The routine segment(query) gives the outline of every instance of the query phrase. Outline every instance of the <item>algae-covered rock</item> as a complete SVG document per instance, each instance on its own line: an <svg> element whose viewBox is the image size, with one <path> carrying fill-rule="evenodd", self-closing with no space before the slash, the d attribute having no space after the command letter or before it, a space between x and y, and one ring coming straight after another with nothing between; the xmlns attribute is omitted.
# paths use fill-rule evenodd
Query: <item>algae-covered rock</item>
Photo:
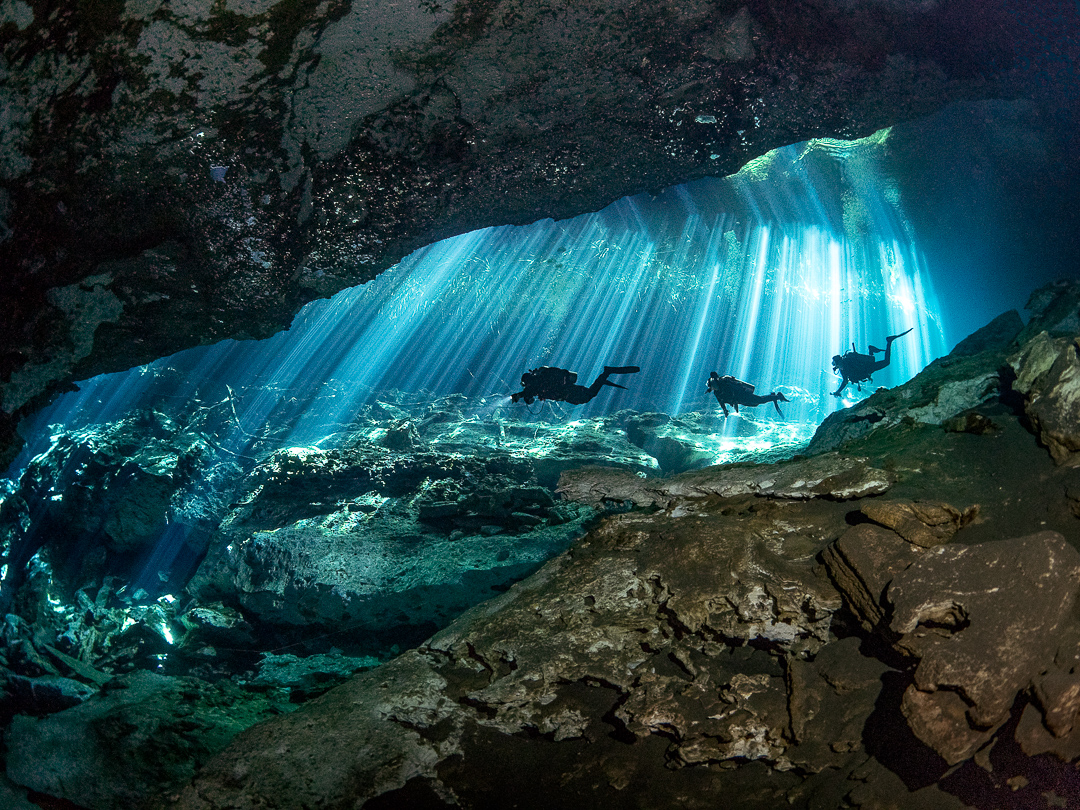
<svg viewBox="0 0 1080 810"><path fill-rule="evenodd" d="M292 709L288 702L254 694L245 694L227 682L211 685L194 678L170 678L143 671L115 679L98 695L73 708L39 719L18 715L5 736L8 778L18 785L95 810L113 810L118 807L147 808L157 805L159 796L188 782L198 766L226 745L236 733L258 721Z"/></svg>

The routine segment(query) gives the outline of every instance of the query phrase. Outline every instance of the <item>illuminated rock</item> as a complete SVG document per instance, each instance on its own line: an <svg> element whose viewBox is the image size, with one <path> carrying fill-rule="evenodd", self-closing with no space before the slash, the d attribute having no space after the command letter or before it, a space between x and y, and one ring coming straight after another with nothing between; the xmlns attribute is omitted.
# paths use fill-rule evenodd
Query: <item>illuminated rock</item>
<svg viewBox="0 0 1080 810"><path fill-rule="evenodd" d="M848 500L885 493L891 485L890 474L867 464L865 459L843 457L833 453L815 457L769 464L723 465L688 472L666 478L644 479L624 471L604 468L585 468L567 472L560 478L558 492L567 499L596 506L629 502L640 507L656 506L665 507L683 498L726 497L753 495L765 497L805 499L827 497L839 500Z"/></svg>
<svg viewBox="0 0 1080 810"><path fill-rule="evenodd" d="M773 765L780 774L794 767L785 754L792 744L787 683L778 656L811 657L829 643L832 615L840 606L838 594L816 568L814 543L806 535L826 538L842 530L845 509L836 503L795 501L762 506L750 498L697 504L682 516L633 513L609 518L576 545L506 593L472 609L418 649L349 682L299 714L251 730L235 751L210 767L178 803L180 807L220 807L234 791L280 804L356 795L357 783L365 798L394 793L414 779L440 795L451 790L459 797L513 793L500 778L488 785L461 780L446 767L462 756L466 767L490 745L515 762L519 756L543 759L558 746L578 752L579 763L599 757L613 796L636 782L634 769L646 768L657 783L640 787L657 801L677 784L670 770L686 768L691 781L707 775L688 766L749 760ZM860 698L847 704L854 713L871 709L875 664L851 670L840 662L855 651L843 644L832 664L811 665L799 687L800 705L839 698L850 687ZM546 796L560 783L566 797L596 777L569 776L552 762L531 779L528 789ZM813 756L809 745L799 755L806 767L824 769L837 760L836 750ZM320 757L312 757L310 730L335 724ZM309 779L279 781L292 768L304 768ZM802 739L824 716L799 724ZM659 765L659 775L640 757L646 749ZM269 746L284 738L293 742L272 755ZM774 776L774 790L797 782ZM369 751L360 762L345 751ZM835 688L815 678L832 677Z"/></svg>
<svg viewBox="0 0 1080 810"><path fill-rule="evenodd" d="M1051 338L1044 332L1036 336L1009 360L1017 376L1012 388L1025 396L1025 410L1041 443L1047 447L1055 462L1062 464L1070 461L1080 449L1080 342L1080 338Z"/></svg>

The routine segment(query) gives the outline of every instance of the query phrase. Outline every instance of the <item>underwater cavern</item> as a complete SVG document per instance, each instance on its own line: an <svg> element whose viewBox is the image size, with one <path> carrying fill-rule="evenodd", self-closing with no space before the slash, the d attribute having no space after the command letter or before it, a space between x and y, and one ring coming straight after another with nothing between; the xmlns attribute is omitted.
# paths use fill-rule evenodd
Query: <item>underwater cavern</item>
<svg viewBox="0 0 1080 810"><path fill-rule="evenodd" d="M145 810L252 808L976 808L1080 808L1080 4L1002 0L668 0L113 0L92 3L0 2L0 297L7 326L0 334L0 735L0 807Z"/></svg>

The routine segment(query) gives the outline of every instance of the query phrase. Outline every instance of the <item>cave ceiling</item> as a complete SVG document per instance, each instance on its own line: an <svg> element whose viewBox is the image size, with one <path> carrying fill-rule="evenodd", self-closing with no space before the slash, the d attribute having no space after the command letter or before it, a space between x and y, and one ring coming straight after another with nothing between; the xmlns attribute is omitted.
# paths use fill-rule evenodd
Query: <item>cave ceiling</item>
<svg viewBox="0 0 1080 810"><path fill-rule="evenodd" d="M17 421L78 379L135 365L181 349L227 338L259 338L285 328L302 304L370 279L425 243L480 227L566 217L598 209L620 197L710 175L724 176L772 148L818 136L854 138L940 109L956 99L1017 96L1015 45L1025 12L975 0L729 0L403 0L95 0L8 0L0 5L0 297L6 324L0 350L0 457L11 459Z"/></svg>

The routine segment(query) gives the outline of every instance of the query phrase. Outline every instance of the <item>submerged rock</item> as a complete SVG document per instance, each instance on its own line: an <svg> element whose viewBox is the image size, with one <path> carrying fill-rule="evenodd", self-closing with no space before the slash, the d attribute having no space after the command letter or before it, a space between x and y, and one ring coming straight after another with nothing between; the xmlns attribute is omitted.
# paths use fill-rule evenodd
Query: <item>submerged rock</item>
<svg viewBox="0 0 1080 810"><path fill-rule="evenodd" d="M186 579L186 567L204 551L205 537L229 491L219 467L233 465L217 461L207 439L157 412L138 412L116 422L59 434L50 449L33 460L21 477L17 488L0 506L0 536L4 541L6 568L0 605L9 609L33 558L40 553L57 595L71 599L76 588L100 585L108 575L133 580L140 557L147 555L170 529L181 539L171 558L163 561L161 575L167 582L176 567L177 579ZM220 488L215 491L205 485L211 481Z"/></svg>
<svg viewBox="0 0 1080 810"><path fill-rule="evenodd" d="M1024 396L1024 409L1038 438L1048 449L1055 462L1062 464L1070 461L1080 449L1080 338L1052 338L1044 331L1024 345L1019 353L1009 358L1009 363L1017 376L1012 389Z"/></svg>
<svg viewBox="0 0 1080 810"><path fill-rule="evenodd" d="M17 715L5 736L7 776L14 782L46 795L65 798L91 810L113 810L118 807L149 808L158 805L159 797L189 780L198 766L225 745L237 733L253 723L290 709L289 703L242 692L226 682L213 686L193 678L168 678L144 671L116 679L97 697L43 719Z"/></svg>
<svg viewBox="0 0 1080 810"><path fill-rule="evenodd" d="M885 600L891 609L890 629L900 636L895 646L918 660L913 683L904 694L902 709L914 733L953 765L973 755L1007 719L1016 697L1031 686L1053 664L1061 638L1075 620L1073 614L1080 574L1080 554L1057 533L1045 532L1027 537L972 546L943 546L926 552L889 582ZM1054 690L1080 691L1079 673Z"/></svg>
<svg viewBox="0 0 1080 810"><path fill-rule="evenodd" d="M600 468L589 468L571 471L561 476L557 492L567 499L596 506L629 502L639 507L667 507L678 499L710 496L731 497L745 495L785 498L805 498L826 497L838 500L847 500L880 494L888 490L892 479L887 472L869 466L864 459L828 455L782 462L772 465L744 465L718 466L659 479L643 479L623 471Z"/></svg>
<svg viewBox="0 0 1080 810"><path fill-rule="evenodd" d="M843 527L843 507L836 503L791 501L760 505L753 499L693 499L682 516L631 514L610 517L576 546L500 597L473 608L419 649L335 689L282 725L252 728L232 758L206 769L179 807L226 807L231 790L240 789L248 799L283 807L314 800L313 784L324 801L356 800L355 784L364 784L362 797L389 796L412 780L422 780L436 795L472 796L478 788L453 761L463 755L468 774L479 751L500 740L537 739L574 747L580 757L600 757L614 794L634 783L635 762L642 750L664 752L670 767L753 760L789 770L790 718L782 658L816 653L830 641L829 627L840 598L815 565L814 552ZM350 730L334 739L334 753L315 762L307 750L308 731L333 715ZM338 747L379 752L358 763L352 757L348 776L336 765ZM290 739L288 762L265 760L272 739ZM300 766L311 775L304 785L287 786L274 775ZM653 804L671 780L669 776L647 789ZM223 784L227 774L244 774L234 788ZM549 791L554 774L547 774L540 789Z"/></svg>

